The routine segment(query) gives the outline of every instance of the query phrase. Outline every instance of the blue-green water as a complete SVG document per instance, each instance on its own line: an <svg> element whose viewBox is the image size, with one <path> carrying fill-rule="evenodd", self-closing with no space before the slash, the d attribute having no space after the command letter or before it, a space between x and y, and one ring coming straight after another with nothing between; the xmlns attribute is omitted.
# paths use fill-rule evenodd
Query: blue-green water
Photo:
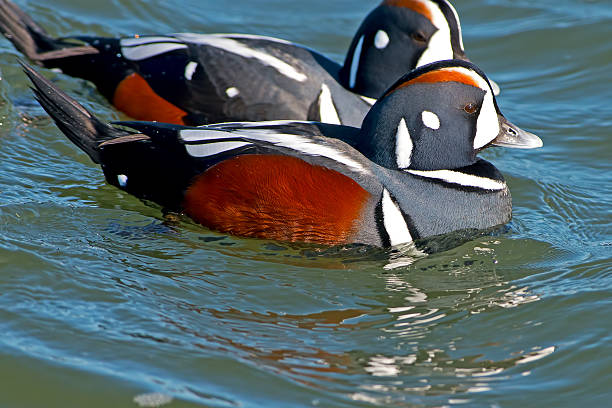
<svg viewBox="0 0 612 408"><path fill-rule="evenodd" d="M403 267L390 269L395 253L369 250L330 250L232 238L206 231L186 220L165 219L159 210L106 185L100 170L62 135L35 102L7 40L0 43L0 407L202 406L207 407L544 407L609 406L612 395L612 241L612 6L609 1L456 0L469 56L502 86L501 108L510 120L542 137L546 146L538 151L492 150L484 154L506 174L514 197L514 219L502 233L485 236ZM91 34L107 36L185 31L254 33L275 36L312 46L340 62L355 30L376 1L191 0L178 2L154 0L116 0L96 3L73 0L33 1L17 2L54 35ZM97 114L109 120L122 117L85 81L44 71Z"/></svg>

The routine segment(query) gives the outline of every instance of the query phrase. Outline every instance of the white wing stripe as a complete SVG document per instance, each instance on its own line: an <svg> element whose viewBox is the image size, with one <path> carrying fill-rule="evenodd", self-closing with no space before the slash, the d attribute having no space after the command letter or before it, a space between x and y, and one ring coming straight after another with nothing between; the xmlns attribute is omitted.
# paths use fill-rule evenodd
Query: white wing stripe
<svg viewBox="0 0 612 408"><path fill-rule="evenodd" d="M232 33L220 34L212 34L204 35L202 34L188 33L189 35L200 36L207 36L227 38L244 39L258 40L275 42L277 43L291 45L297 45L285 40L273 37L257 35L247 34Z"/></svg>
<svg viewBox="0 0 612 408"><path fill-rule="evenodd" d="M181 130L180 135L181 139L186 142L206 142L211 141L215 139L223 139L240 137L240 135L220 130L208 130L190 129L185 130Z"/></svg>
<svg viewBox="0 0 612 408"><path fill-rule="evenodd" d="M312 124L317 122L312 121L290 120L273 120L269 121L247 122L226 122L216 123L212 125L202 126L202 128L213 128L217 126L226 126L230 125L241 128L254 128L266 126L280 126L300 124Z"/></svg>
<svg viewBox="0 0 612 408"><path fill-rule="evenodd" d="M233 39L220 36L201 35L186 33L174 34L178 38L183 41L188 42L207 45L224 50L228 52L236 54L246 58L253 58L258 60L264 64L272 67L282 74L297 81L302 82L307 81L307 76L297 70L292 66L276 57L261 51L248 47L248 46Z"/></svg>
<svg viewBox="0 0 612 408"><path fill-rule="evenodd" d="M187 46L183 44L179 43L161 43L156 43L146 44L134 47L122 47L121 51L122 51L123 56L129 60L136 61L142 60L174 50L187 48Z"/></svg>
<svg viewBox="0 0 612 408"><path fill-rule="evenodd" d="M120 46L125 47L140 46L153 43L182 43L181 41L173 37L163 36L146 36L144 37L124 38L120 40Z"/></svg>
<svg viewBox="0 0 612 408"><path fill-rule="evenodd" d="M187 152L194 157L201 157L212 156L223 152L232 150L249 145L252 143L244 142L218 142L216 143L201 144L191 145L186 145Z"/></svg>
<svg viewBox="0 0 612 408"><path fill-rule="evenodd" d="M325 157L343 164L355 171L365 173L366 169L358 162L350 158L343 152L332 147L317 143L315 143L308 139L297 135L279 133L274 130L251 128L242 132L238 130L227 132L209 129L188 129L180 131L180 135L183 140L190 143L200 141L205 142L212 139L220 139L237 138L242 137L247 140L250 139L270 143L274 145L291 149L308 155ZM198 144L188 146L200 146Z"/></svg>

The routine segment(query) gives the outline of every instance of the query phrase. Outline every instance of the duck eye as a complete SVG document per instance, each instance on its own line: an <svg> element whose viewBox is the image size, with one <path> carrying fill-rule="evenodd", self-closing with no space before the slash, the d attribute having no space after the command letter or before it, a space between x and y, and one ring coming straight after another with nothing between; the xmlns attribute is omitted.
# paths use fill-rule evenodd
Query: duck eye
<svg viewBox="0 0 612 408"><path fill-rule="evenodd" d="M427 39L423 33L419 32L414 32L411 34L411 38L415 41L419 43L426 43L427 41Z"/></svg>
<svg viewBox="0 0 612 408"><path fill-rule="evenodd" d="M465 105L464 110L466 113L470 114L474 114L477 110L477 105L473 103L468 103L470 104Z"/></svg>

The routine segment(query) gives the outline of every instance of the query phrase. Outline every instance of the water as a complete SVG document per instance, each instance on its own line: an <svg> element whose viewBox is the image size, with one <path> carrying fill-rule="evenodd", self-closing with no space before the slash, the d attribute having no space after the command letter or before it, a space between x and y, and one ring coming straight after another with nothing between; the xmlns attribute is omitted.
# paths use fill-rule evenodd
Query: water
<svg viewBox="0 0 612 408"><path fill-rule="evenodd" d="M455 407L565 407L609 405L612 368L612 323L608 314L612 296L612 143L612 6L609 1L457 0L468 55L503 87L499 102L508 119L544 138L545 148L538 151L491 150L484 155L506 174L514 197L514 220L500 233L484 236L401 268L389 269L394 253L362 249L332 250L232 238L206 231L184 219L164 219L160 210L106 185L100 170L59 133L34 100L8 41L0 42L0 407L202 406L207 407ZM185 31L254 33L276 36L309 45L340 61L361 19L377 2L344 0L299 2L271 0L190 0L181 2L118 0L105 4L72 0L18 2L54 35L84 34L107 35ZM48 75L100 116L110 120L121 118L87 82L46 71Z"/></svg>

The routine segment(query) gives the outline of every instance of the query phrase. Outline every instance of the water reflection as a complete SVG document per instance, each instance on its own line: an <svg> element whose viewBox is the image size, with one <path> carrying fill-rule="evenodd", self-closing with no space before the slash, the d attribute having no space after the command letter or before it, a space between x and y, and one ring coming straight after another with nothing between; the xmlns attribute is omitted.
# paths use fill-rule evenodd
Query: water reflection
<svg viewBox="0 0 612 408"><path fill-rule="evenodd" d="M186 326L177 321L165 320L170 324L179 329L186 334L197 339L192 345L203 350L225 353L260 368L264 368L284 377L288 376L299 383L309 386L319 387L315 380L325 383L333 380L329 374L339 374L346 373L353 362L350 354L338 352L329 352L317 347L307 346L303 344L299 347L280 347L283 343L280 339L265 335L253 336L255 333L245 331L235 327L230 330L235 337L227 337L219 335L210 335ZM209 310L224 319L239 319L247 314L232 312L231 317L223 314L223 312ZM265 319L259 323L283 325L282 323L269 321ZM312 316L303 316L296 320L312 320ZM245 322L254 323L251 315ZM294 322L297 328L298 323Z"/></svg>
<svg viewBox="0 0 612 408"><path fill-rule="evenodd" d="M440 405L469 404L471 394L492 391L503 377L530 375L530 364L557 351L554 345L536 345L524 350L508 350L500 333L488 333L490 312L517 308L539 300L539 296L527 286L518 286L496 269L496 250L505 243L495 238L470 243L467 248L415 261L401 272L379 269L372 281L358 271L350 289L359 307L326 308L308 313L287 313L275 308L257 312L254 304L243 304L238 300L226 299L223 305L213 307L181 302L180 309L194 314L186 318L174 318L171 313L164 317L164 322L177 329L188 338L192 346L209 354L220 354L310 388L334 392L356 402L410 406L420 397L440 398ZM325 288L321 287L322 298L330 295ZM222 287L220 291L229 291L232 287ZM298 285L285 280L284 285Z"/></svg>
<svg viewBox="0 0 612 408"><path fill-rule="evenodd" d="M392 381L367 383L360 385L362 392L351 395L355 401L366 401L377 404L400 404L404 402L410 402L408 395L437 396L448 396L454 394L465 398L448 398L445 402L451 405L465 404L471 402L470 394L484 393L493 390L502 379L508 379L511 375L526 376L531 375L531 371L527 370L514 374L505 374L515 367L542 359L557 351L555 345L544 348L536 347L532 350L527 352L519 352L513 357L497 361L485 360L479 360L480 356L470 356L454 360L440 350L433 350L425 352L420 356L416 354L403 357L392 357L379 355L371 357L365 370L375 377L389 377Z"/></svg>

